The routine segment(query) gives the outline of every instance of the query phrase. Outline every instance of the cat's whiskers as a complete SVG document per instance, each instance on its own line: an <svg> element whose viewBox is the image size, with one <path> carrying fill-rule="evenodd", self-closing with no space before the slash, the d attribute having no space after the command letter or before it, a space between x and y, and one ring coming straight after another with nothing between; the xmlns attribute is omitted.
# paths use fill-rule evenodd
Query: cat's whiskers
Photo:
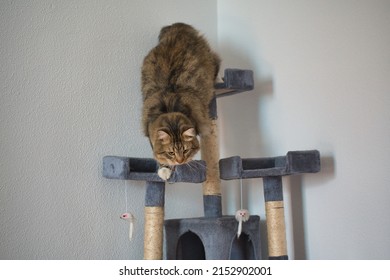
<svg viewBox="0 0 390 280"><path fill-rule="evenodd" d="M205 169L207 172L208 168L207 165L204 163L200 161L198 161L192 160L194 161L189 161L191 162L187 163L188 164L193 168L196 170L200 169L199 168L201 169Z"/></svg>
<svg viewBox="0 0 390 280"><path fill-rule="evenodd" d="M203 168L207 170L208 168L208 167L205 162L199 161L194 161L194 164Z"/></svg>
<svg viewBox="0 0 390 280"><path fill-rule="evenodd" d="M187 169L190 171L191 175L195 174L197 170L192 166L191 165L191 161L188 162L184 164L183 165L189 168Z"/></svg>

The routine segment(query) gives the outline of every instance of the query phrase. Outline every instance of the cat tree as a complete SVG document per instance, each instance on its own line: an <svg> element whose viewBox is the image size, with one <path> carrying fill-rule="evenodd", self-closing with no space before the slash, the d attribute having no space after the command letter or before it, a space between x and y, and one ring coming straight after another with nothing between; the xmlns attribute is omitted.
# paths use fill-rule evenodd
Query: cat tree
<svg viewBox="0 0 390 280"><path fill-rule="evenodd" d="M222 216L220 179L226 180L256 178L262 178L263 182L266 212L268 247L269 259L288 259L287 253L282 183L282 176L301 173L314 173L320 171L320 154L317 150L305 151L290 151L284 156L264 158L253 158L243 159L237 156L219 160L216 119L217 119L216 98L251 90L253 89L253 73L249 70L226 69L224 73L224 82L216 85L216 96L210 105L210 117L212 121L212 132L210 137L204 139L202 147L202 159L212 163L206 175L205 161L198 161L196 173L189 165L178 165L167 183L180 182L203 183L203 189L204 217L197 218L164 220L165 188L165 182L155 173L158 167L155 159L112 156L104 156L103 161L103 176L110 179L146 181L144 239L144 259L163 259L164 224L165 225L166 259L260 259L260 217L255 215L243 224L242 230L243 234L237 239L237 222L234 216Z"/></svg>

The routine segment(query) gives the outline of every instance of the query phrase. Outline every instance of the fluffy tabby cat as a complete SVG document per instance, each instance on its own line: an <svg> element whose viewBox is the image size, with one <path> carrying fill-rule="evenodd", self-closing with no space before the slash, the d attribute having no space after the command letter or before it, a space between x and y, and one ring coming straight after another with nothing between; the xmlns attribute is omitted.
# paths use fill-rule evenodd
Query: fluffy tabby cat
<svg viewBox="0 0 390 280"><path fill-rule="evenodd" d="M143 115L143 127L145 135L149 138L155 159L159 162L158 175L165 180L169 179L174 166L190 162L200 148L197 135L206 135L210 126L209 111L209 104L213 97L215 80L219 70L220 59L210 48L206 40L192 26L182 23L176 23L170 26L163 27L160 32L158 45L152 49L144 59L142 71Z"/></svg>

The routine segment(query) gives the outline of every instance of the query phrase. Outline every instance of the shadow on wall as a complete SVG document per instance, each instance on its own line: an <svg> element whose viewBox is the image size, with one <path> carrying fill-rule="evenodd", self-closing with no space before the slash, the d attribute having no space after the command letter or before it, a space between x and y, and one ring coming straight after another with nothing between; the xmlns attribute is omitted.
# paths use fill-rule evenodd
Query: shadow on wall
<svg viewBox="0 0 390 280"><path fill-rule="evenodd" d="M253 70L254 78L254 90L231 96L220 98L218 100L218 113L220 121L220 139L224 151L229 155L239 155L243 157L260 156L265 154L269 147L266 147L267 140L262 132L262 114L261 109L264 98L273 94L273 83L272 79L263 75L259 69L255 70L255 66L247 55L242 50L235 48L234 44L226 43L221 44L220 51L221 56L225 55L228 57L221 57L224 68L236 68Z"/></svg>
<svg viewBox="0 0 390 280"><path fill-rule="evenodd" d="M308 177L313 177L317 181L322 183L329 180L333 179L335 176L335 162L333 156L325 156L321 158L321 172L314 174L302 174L297 175L289 176L289 183L291 190L291 206L293 230L294 254L294 260L306 260L307 258L305 236L306 229L305 231L304 215L305 211L304 206L302 186L302 180L303 176Z"/></svg>

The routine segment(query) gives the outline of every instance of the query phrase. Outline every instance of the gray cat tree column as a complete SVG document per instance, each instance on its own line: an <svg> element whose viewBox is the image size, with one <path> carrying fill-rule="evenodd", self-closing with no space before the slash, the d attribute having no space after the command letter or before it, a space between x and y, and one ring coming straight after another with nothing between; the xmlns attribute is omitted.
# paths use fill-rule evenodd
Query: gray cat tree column
<svg viewBox="0 0 390 280"><path fill-rule="evenodd" d="M209 109L209 116L211 120L211 125L210 134L201 138L201 156L208 164L207 169L206 180L203 184L203 190L204 212L205 217L218 217L222 216L221 195L221 187L219 163L218 126L217 128L217 98L252 90L254 87L253 73L251 70L231 69L225 69L224 74L223 82L215 84L216 93L214 98L210 104Z"/></svg>

